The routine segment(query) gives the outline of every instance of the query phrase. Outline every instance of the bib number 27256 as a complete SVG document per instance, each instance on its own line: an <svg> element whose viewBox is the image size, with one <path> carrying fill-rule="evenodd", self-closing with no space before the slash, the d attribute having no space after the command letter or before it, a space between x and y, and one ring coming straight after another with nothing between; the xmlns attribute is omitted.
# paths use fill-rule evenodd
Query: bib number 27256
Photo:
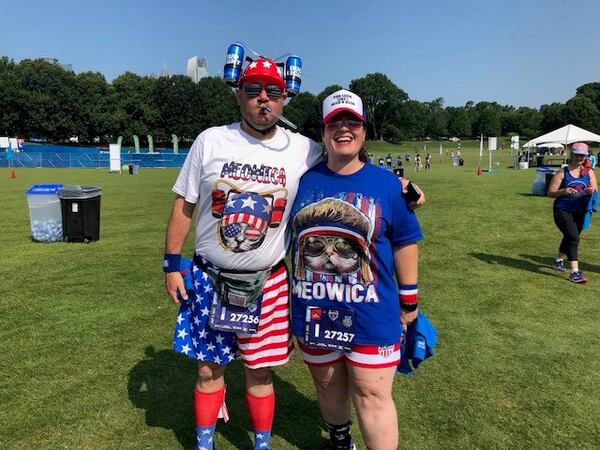
<svg viewBox="0 0 600 450"><path fill-rule="evenodd" d="M225 303L215 298L211 309L210 320L210 327L216 330L239 332L253 334L258 331L261 309L260 301L248 308Z"/></svg>

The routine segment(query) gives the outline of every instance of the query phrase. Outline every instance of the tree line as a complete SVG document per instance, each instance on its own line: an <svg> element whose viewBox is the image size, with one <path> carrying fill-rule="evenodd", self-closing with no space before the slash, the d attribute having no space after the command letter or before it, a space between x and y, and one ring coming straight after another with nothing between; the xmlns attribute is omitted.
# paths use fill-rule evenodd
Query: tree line
<svg viewBox="0 0 600 450"><path fill-rule="evenodd" d="M167 143L173 133L189 143L204 129L241 120L234 93L219 77L206 77L196 84L187 76L149 77L126 72L109 83L102 74L95 72L74 73L43 60L26 60L16 63L7 57L0 57L0 135L41 138L53 142L64 142L76 135L81 143L113 142L122 135L126 144L131 143L131 136L151 134L157 143ZM600 134L600 82L587 83L577 88L574 96L565 103L554 103L535 108L506 105L485 101L477 102L469 101L462 107L444 107L444 98L423 102L412 99L383 73L373 73L351 81L348 88L363 98L367 121L368 139L382 139L394 143L410 140L456 136L463 138L517 134L528 139L570 123ZM286 103L284 114L299 127L300 132L315 139L320 139L320 108L324 97L343 87L332 84L317 95L304 91Z"/></svg>

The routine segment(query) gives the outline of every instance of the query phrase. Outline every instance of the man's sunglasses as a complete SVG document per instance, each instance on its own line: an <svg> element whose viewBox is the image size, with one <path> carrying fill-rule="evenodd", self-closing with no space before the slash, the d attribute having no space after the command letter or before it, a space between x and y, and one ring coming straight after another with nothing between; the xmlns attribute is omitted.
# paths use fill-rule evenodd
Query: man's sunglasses
<svg viewBox="0 0 600 450"><path fill-rule="evenodd" d="M365 123L357 120L345 119L344 120L340 120L328 122L325 126L327 130L331 132L335 132L341 128L344 125L353 132L358 131Z"/></svg>
<svg viewBox="0 0 600 450"><path fill-rule="evenodd" d="M279 86L272 84L262 85L258 83L248 83L243 85L244 92L247 97L252 98L259 96L263 89L264 88L267 95L271 100L278 100L283 94L283 90Z"/></svg>

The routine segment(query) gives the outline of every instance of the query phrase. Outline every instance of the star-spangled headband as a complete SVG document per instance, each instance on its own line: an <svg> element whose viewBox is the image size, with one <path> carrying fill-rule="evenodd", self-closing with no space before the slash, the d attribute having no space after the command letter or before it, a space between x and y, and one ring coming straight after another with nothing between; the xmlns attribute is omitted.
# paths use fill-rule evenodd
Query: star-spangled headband
<svg viewBox="0 0 600 450"><path fill-rule="evenodd" d="M224 215L235 214L246 214L258 217L262 220L267 221L269 220L271 209L268 200L264 197L258 194L248 193L235 195L229 199L224 208L223 213Z"/></svg>

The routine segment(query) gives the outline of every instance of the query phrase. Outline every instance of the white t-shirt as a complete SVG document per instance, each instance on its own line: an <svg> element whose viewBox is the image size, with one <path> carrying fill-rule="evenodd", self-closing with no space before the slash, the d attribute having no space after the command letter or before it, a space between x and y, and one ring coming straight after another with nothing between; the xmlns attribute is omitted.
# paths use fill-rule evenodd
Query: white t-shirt
<svg viewBox="0 0 600 450"><path fill-rule="evenodd" d="M173 188L174 192L184 197L187 202L196 203L195 251L222 269L259 270L271 267L284 257L289 243L288 216L296 194L300 177L321 159L322 148L313 141L297 133L278 127L274 137L263 141L255 139L240 128L240 123L210 128L201 133L194 142Z"/></svg>

